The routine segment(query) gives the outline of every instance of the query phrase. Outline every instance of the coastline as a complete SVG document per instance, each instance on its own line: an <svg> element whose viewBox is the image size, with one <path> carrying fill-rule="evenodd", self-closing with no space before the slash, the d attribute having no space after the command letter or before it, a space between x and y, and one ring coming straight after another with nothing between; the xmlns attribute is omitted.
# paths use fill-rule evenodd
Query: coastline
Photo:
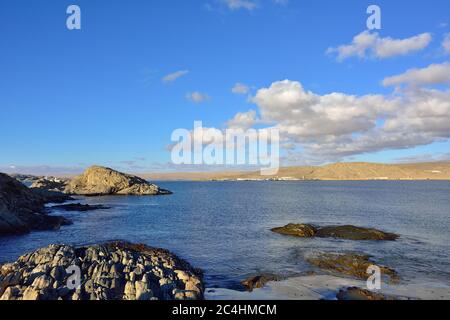
<svg viewBox="0 0 450 320"><path fill-rule="evenodd" d="M307 276L295 277L276 282L270 282L263 288L256 289L251 292L244 292L221 288L216 289L208 287L205 291L205 298L208 300L337 300L336 296L339 290L350 287L366 288L366 283L360 280L329 275L309 275ZM418 283L406 282L395 285L387 284L382 284L382 289L376 292L388 296L392 296L402 300L446 300L450 295L450 286L445 286L439 283Z"/></svg>

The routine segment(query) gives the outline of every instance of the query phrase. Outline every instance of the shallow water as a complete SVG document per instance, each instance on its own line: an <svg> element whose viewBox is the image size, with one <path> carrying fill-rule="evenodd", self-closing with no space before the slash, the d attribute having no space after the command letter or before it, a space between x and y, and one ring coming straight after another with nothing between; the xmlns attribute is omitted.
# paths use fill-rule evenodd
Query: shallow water
<svg viewBox="0 0 450 320"><path fill-rule="evenodd" d="M160 186L173 191L174 195L157 197L115 197L81 198L82 203L111 205L112 209L81 213L55 212L73 220L74 224L58 231L44 232L34 232L28 235L0 238L0 262L12 261L22 254L53 243L62 243L78 245L89 244L116 239L132 241L168 249L205 271L207 287L239 288L239 281L255 273L266 272L289 275L312 269L304 260L305 255L318 251L357 251L372 255L376 261L394 267L405 281L439 283L450 287L450 181L398 182L376 181L354 182L159 182ZM376 228L400 234L401 238L395 242L360 242L330 239L301 239L279 235L271 232L271 228L292 222L323 225L348 224Z"/></svg>

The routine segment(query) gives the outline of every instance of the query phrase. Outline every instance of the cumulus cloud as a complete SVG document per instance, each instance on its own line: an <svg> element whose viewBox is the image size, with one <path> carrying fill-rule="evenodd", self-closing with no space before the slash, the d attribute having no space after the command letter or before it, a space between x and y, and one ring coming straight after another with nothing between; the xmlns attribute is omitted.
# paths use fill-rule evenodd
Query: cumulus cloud
<svg viewBox="0 0 450 320"><path fill-rule="evenodd" d="M269 123L280 130L281 140L293 150L297 147L302 150L301 159L310 163L342 160L346 157L367 153L393 149L404 149L448 139L450 135L450 91L419 88L410 89L393 95L369 95L357 96L338 92L320 95L307 90L297 81L284 80L272 83L270 87L259 89L252 100L258 107L259 119L254 112L239 114L228 124L241 123L250 125L251 121L255 123ZM292 153L293 157L298 157L298 153Z"/></svg>
<svg viewBox="0 0 450 320"><path fill-rule="evenodd" d="M210 99L210 97L206 94L196 91L195 92L191 92L186 94L186 99L188 99L190 101L198 104L206 101Z"/></svg>
<svg viewBox="0 0 450 320"><path fill-rule="evenodd" d="M240 83L236 83L232 89L232 93L239 94L247 94L249 91L249 87L247 85Z"/></svg>
<svg viewBox="0 0 450 320"><path fill-rule="evenodd" d="M392 57L405 55L424 49L430 44L432 37L430 33L424 33L405 39L394 39L390 37L382 38L377 32L363 31L363 32L354 37L351 44L332 47L327 50L327 54L333 54L337 55L337 60L342 61L350 57L369 58L376 58L383 59Z"/></svg>
<svg viewBox="0 0 450 320"><path fill-rule="evenodd" d="M402 74L389 77L383 80L383 86L398 86L404 84L414 86L432 85L443 84L450 84L450 63L446 62L441 64L433 64L425 68L419 69L411 69Z"/></svg>
<svg viewBox="0 0 450 320"><path fill-rule="evenodd" d="M165 83L169 83L173 82L182 77L188 74L190 72L187 70L181 70L169 74L163 77L162 80Z"/></svg>
<svg viewBox="0 0 450 320"><path fill-rule="evenodd" d="M442 43L442 48L443 46L444 51L446 54L450 54L450 33L447 33L444 37L444 39Z"/></svg>
<svg viewBox="0 0 450 320"><path fill-rule="evenodd" d="M256 112L255 110L250 110L247 112L237 113L234 118L228 121L227 123L227 127L233 129L241 129L246 130L251 127L255 125L257 121L257 117Z"/></svg>

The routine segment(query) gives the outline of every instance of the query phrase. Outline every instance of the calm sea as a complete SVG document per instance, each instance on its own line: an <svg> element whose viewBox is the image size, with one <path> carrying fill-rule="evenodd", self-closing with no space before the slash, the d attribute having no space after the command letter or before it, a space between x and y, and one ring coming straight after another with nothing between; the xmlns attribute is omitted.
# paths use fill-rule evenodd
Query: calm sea
<svg viewBox="0 0 450 320"><path fill-rule="evenodd" d="M172 196L150 197L107 197L80 199L83 203L111 205L112 209L81 213L55 212L73 220L74 224L52 232L34 232L28 235L0 238L0 262L12 261L23 254L52 243L83 245L118 239L131 241L168 249L205 271L207 287L239 288L239 281L249 276L262 272L291 275L312 269L303 258L310 253L320 251L338 252L353 251L369 254L378 262L395 268L405 281L442 283L450 286L450 182L398 182L372 181L368 182L159 182L160 186L174 192ZM400 234L401 238L395 242L359 242L329 239L301 239L274 234L269 229L292 222L325 225L350 224L376 228Z"/></svg>

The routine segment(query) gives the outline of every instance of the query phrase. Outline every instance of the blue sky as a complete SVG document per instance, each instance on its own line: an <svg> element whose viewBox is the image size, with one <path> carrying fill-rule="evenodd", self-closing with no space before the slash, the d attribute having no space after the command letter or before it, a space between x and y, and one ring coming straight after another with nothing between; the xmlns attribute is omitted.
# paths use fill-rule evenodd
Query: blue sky
<svg viewBox="0 0 450 320"><path fill-rule="evenodd" d="M43 0L39 1L1 0L0 5L0 101L1 135L0 168L4 171L32 171L43 166L49 170L71 171L93 164L102 164L130 171L161 171L170 158L167 148L173 130L179 128L192 129L195 120L202 120L205 126L223 128L238 113L253 110L266 124L285 126L287 120L259 115L273 107L267 100L255 98L261 90L286 79L303 87L290 89L310 91L320 98L335 91L350 96L383 95L388 101L399 89L381 84L386 77L404 74L410 68L425 69L433 64L444 66L450 57L444 46L446 36L450 31L450 3L446 0L420 1L376 1L382 10L382 29L378 31L378 38L406 39L426 33L431 37L421 48L381 57L367 51L364 56L349 56L339 62L337 50L327 54L327 49L351 44L353 38L366 30L367 8L373 1L350 0L342 1L207 0L123 1L84 0L64 1ZM415 141L374 147L374 143L356 148L345 146L349 153L312 152L310 146L325 143L319 134L312 138L286 131L287 138L298 145L289 152L293 157L289 164L324 163L335 161L361 161L388 162L412 159L437 160L446 157L450 151L449 130L441 129L438 133L422 126L411 126L411 133L425 130ZM69 31L66 27L66 9L71 3L81 7L82 29ZM437 125L446 120L448 82L444 80L420 84L429 85L443 93ZM249 90L244 94L233 93L232 88L238 83L244 84ZM162 81L165 76L184 70L183 75L171 82ZM346 137L333 134L333 142L343 146ZM199 92L199 104L186 97L195 92ZM372 129L352 134L376 136ZM402 131L396 127L397 136L409 134L403 125ZM398 114L390 116L398 123ZM414 114L413 110L405 109L407 114ZM374 120L380 125L381 117Z"/></svg>

